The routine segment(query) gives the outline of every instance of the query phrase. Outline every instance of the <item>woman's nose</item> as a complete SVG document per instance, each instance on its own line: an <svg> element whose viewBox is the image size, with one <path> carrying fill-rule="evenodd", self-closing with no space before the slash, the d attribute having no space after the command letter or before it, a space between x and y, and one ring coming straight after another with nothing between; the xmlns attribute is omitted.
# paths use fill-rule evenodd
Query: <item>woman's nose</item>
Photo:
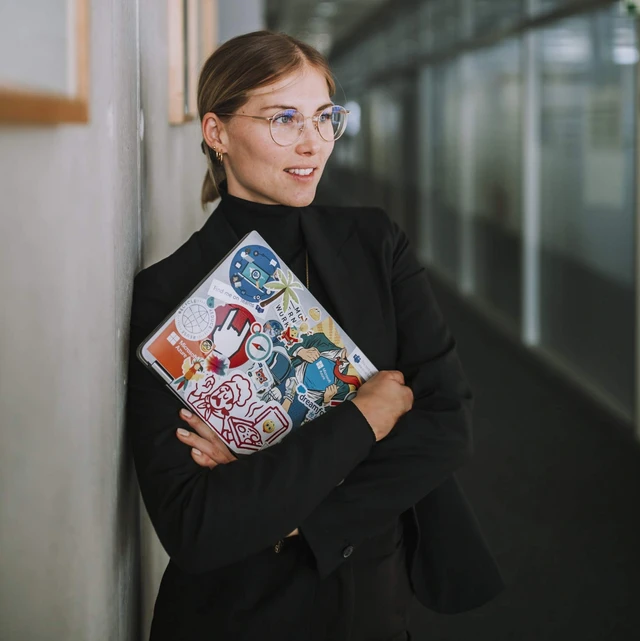
<svg viewBox="0 0 640 641"><path fill-rule="evenodd" d="M309 119L305 121L305 125L297 144L297 149L299 153L316 154L319 150L321 142L320 133L316 130L315 125L310 117Z"/></svg>

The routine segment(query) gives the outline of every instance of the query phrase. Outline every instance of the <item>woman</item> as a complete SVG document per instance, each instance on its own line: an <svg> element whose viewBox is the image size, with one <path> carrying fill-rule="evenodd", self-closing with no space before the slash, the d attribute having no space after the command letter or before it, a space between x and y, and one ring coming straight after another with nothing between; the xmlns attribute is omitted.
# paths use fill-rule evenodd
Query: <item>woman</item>
<svg viewBox="0 0 640 641"><path fill-rule="evenodd" d="M311 207L322 171L346 123L347 112L330 101L335 88L327 63L315 49L286 35L256 31L223 44L204 65L197 90L204 145L209 166L202 192L203 204L221 195L222 202L199 231L168 258L139 273L135 281L132 312L128 423L142 496L157 533L171 559L156 599L151 641L174 640L384 641L408 639L408 610L413 595L437 611L456 612L475 607L492 598L502 587L500 576L452 473L469 457L471 395L455 351L455 344L439 313L425 274L410 249L404 233L379 209ZM249 230L256 229L298 276L305 275L309 289L381 371L347 400L288 436L281 443L238 461L200 420L181 410L180 402L137 361L134 349ZM301 357L312 363L318 350L310 347Z"/></svg>

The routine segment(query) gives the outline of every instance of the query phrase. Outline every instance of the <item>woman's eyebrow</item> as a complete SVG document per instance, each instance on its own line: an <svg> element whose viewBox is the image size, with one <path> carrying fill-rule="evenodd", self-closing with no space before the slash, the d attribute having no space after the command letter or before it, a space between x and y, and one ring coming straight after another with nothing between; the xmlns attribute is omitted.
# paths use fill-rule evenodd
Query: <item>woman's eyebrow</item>
<svg viewBox="0 0 640 641"><path fill-rule="evenodd" d="M294 109L299 111L297 108L291 105L271 105L260 108L260 111L271 109L280 109L284 110L289 109ZM320 106L316 111L319 111L326 108L334 105L334 103L327 103Z"/></svg>

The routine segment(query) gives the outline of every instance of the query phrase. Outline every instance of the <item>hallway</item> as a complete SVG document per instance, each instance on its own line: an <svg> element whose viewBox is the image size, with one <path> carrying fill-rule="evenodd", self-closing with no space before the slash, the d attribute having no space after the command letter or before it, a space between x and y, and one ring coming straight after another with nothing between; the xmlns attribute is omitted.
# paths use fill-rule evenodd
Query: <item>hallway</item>
<svg viewBox="0 0 640 641"><path fill-rule="evenodd" d="M436 295L458 343L460 354L476 397L474 413L475 455L459 476L501 566L508 589L484 608L454 617L440 616L416 606L411 625L417 641L565 641L570 638L585 641L633 641L640 630L640 554L637 507L640 503L640 452L631 432L584 402L583 398L532 361L532 357L509 344L436 279L432 278Z"/></svg>

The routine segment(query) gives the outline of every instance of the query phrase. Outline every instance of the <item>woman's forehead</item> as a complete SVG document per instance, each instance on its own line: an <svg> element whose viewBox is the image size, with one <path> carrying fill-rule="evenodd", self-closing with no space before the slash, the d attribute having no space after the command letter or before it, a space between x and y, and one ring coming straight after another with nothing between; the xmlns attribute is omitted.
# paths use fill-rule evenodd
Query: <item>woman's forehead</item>
<svg viewBox="0 0 640 641"><path fill-rule="evenodd" d="M295 72L284 77L269 85L262 87L251 92L249 100L254 107L263 108L271 106L289 106L301 108L316 108L331 101L330 100L326 78L322 72L314 69L307 69L303 71Z"/></svg>

